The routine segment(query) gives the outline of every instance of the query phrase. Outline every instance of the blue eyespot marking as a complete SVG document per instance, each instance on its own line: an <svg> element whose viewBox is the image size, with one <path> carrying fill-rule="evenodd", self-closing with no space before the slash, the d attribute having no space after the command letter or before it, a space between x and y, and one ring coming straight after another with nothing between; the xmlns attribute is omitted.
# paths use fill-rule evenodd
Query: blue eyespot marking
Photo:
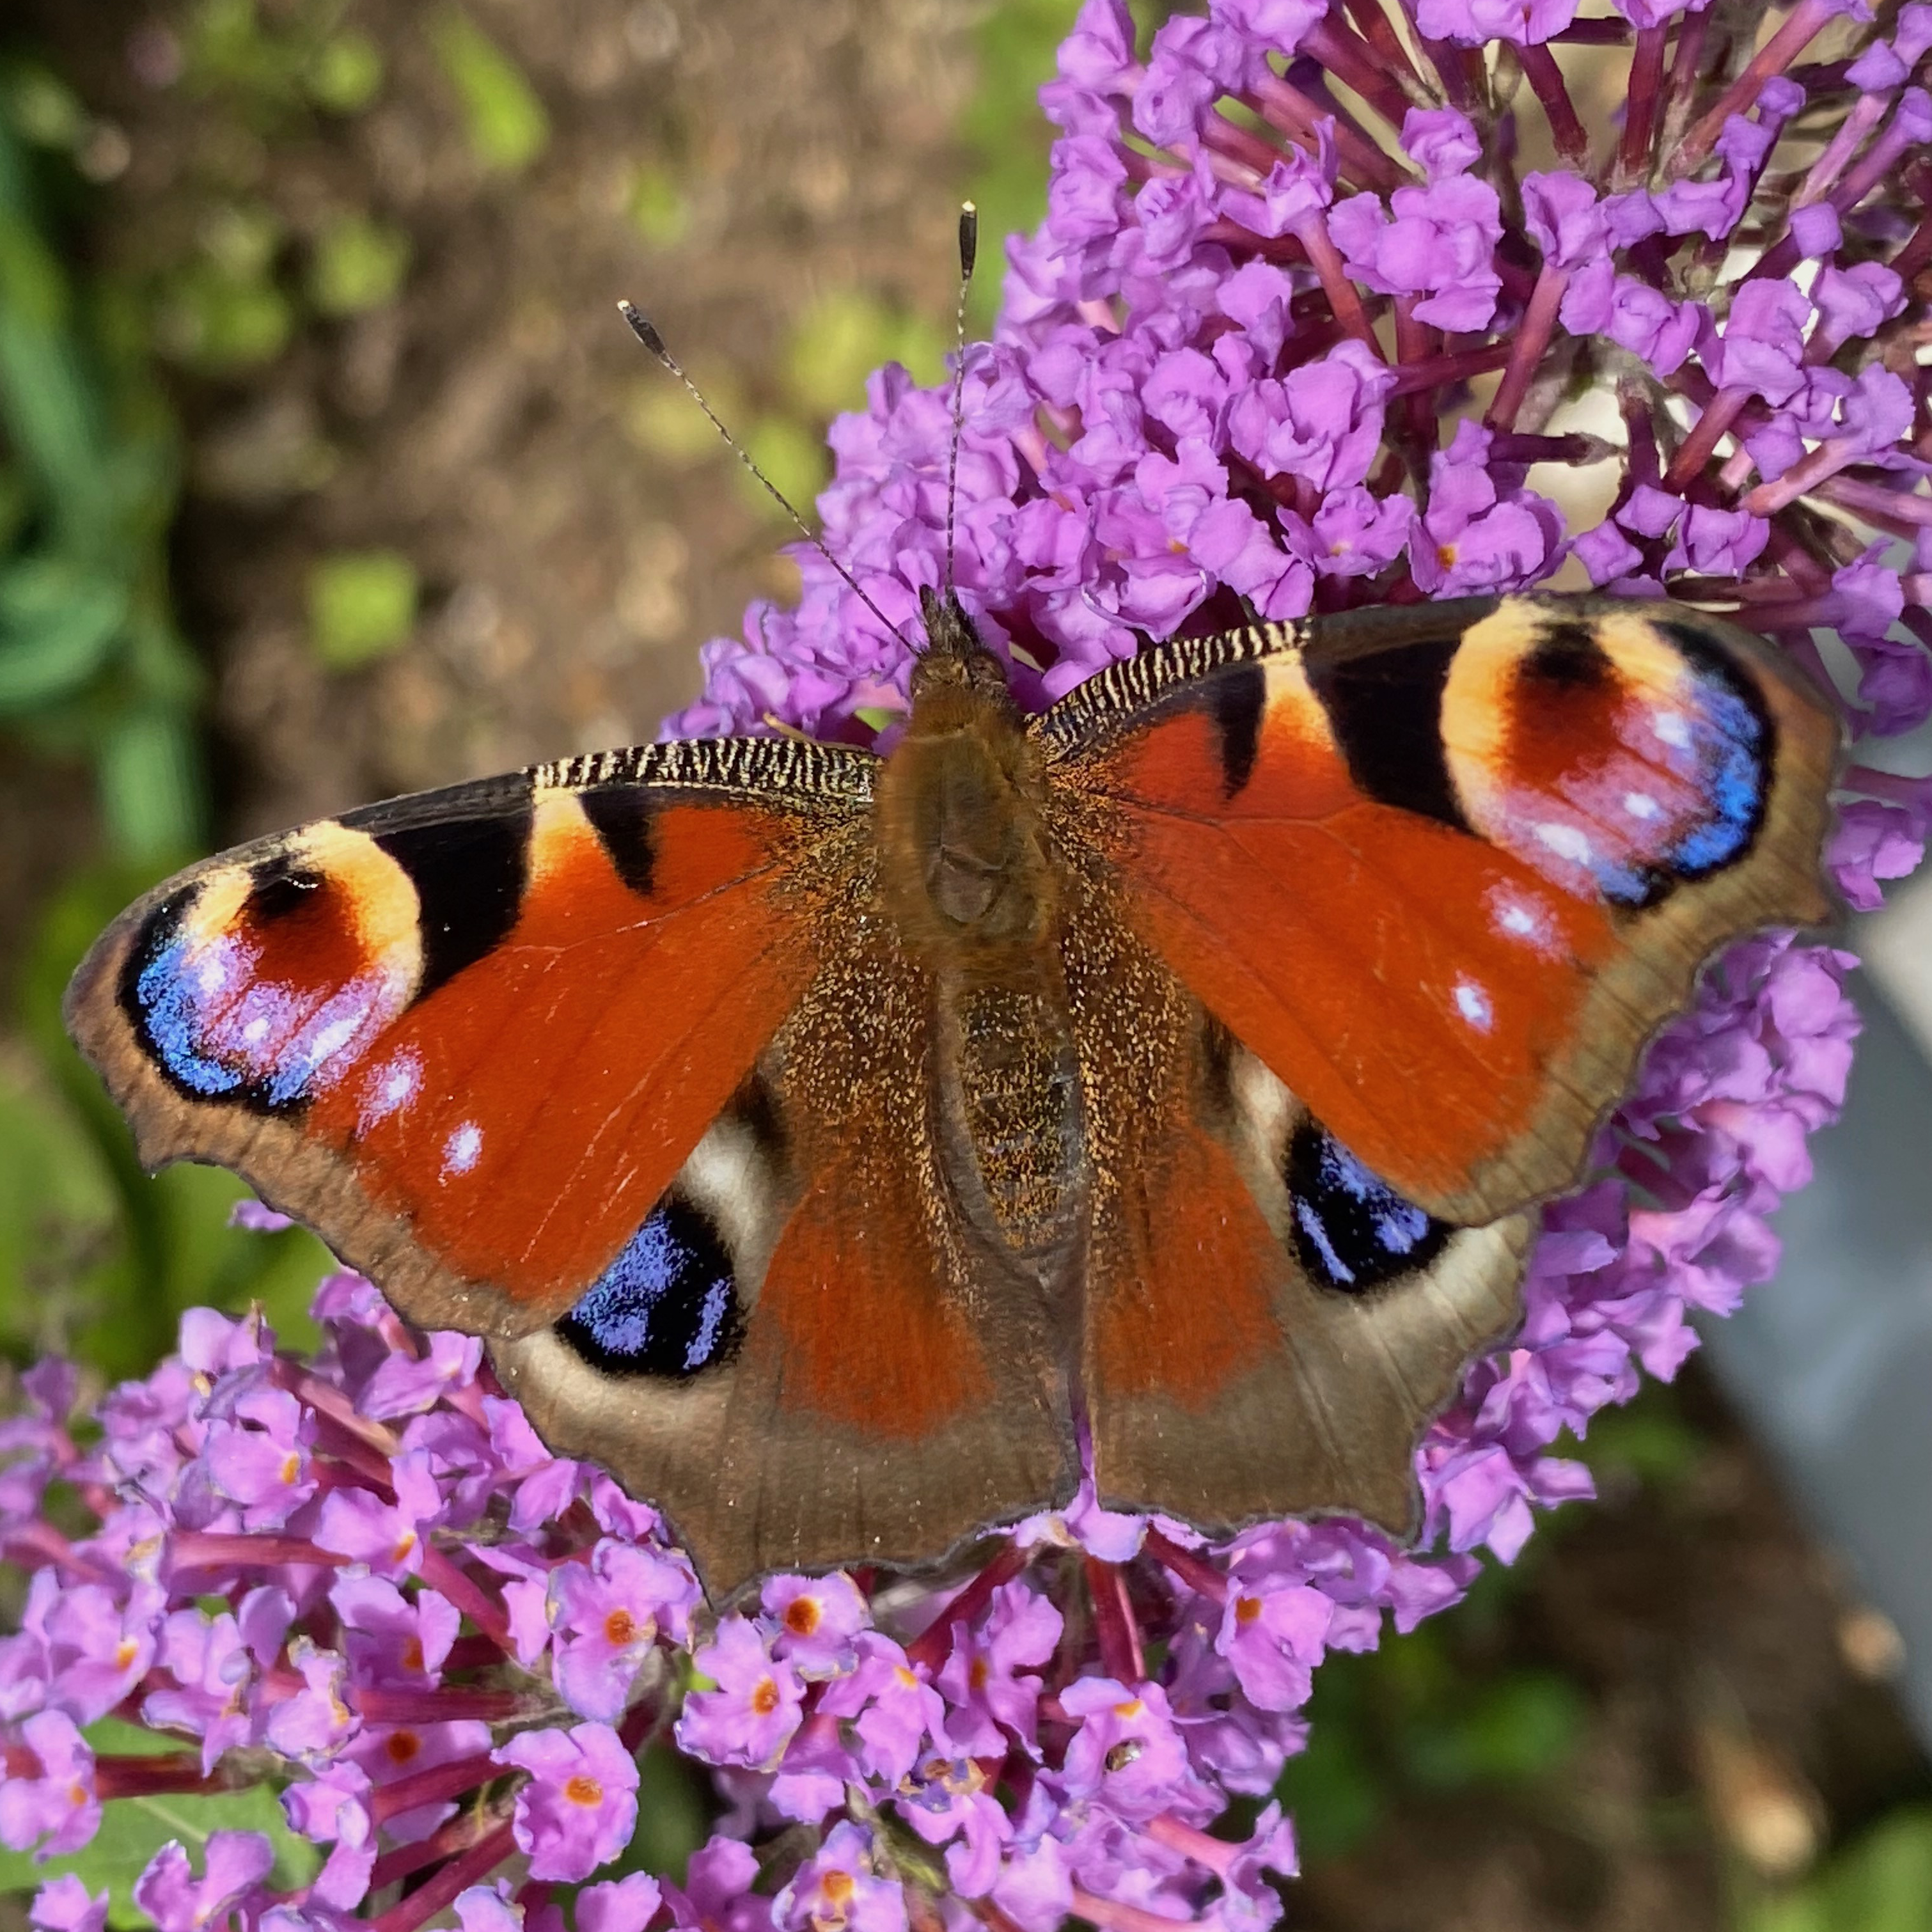
<svg viewBox="0 0 1932 1932"><path fill-rule="evenodd" d="M209 949L198 961L191 959L187 944L176 938L160 946L133 980L136 1024L170 1076L194 1093L210 1097L230 1093L242 1084L244 1075L202 1051L202 1012L209 997L221 992L223 976L236 968L222 948Z"/></svg>
<svg viewBox="0 0 1932 1932"><path fill-rule="evenodd" d="M729 1359L736 1349L741 1325L732 1263L719 1233L708 1216L677 1195L661 1201L604 1274L556 1327L559 1335L592 1366L610 1373L686 1377Z"/></svg>
<svg viewBox="0 0 1932 1932"><path fill-rule="evenodd" d="M1438 1252L1452 1230L1390 1189L1316 1123L1304 1119L1292 1136L1282 1174L1291 1197L1296 1254L1310 1276L1322 1286L1358 1293L1423 1267Z"/></svg>

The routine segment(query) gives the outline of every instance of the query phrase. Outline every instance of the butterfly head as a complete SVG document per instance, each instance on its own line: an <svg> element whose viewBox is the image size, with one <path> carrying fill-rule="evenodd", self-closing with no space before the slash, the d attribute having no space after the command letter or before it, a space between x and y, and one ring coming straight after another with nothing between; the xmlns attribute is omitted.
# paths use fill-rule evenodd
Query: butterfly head
<svg viewBox="0 0 1932 1932"><path fill-rule="evenodd" d="M1005 669L1000 659L982 643L974 623L956 596L926 587L921 590L921 608L927 644L914 666L910 688L916 713L923 698L931 701L944 694L953 694L954 703L946 709L958 710L960 698L970 707L974 696L980 696L1002 715L1018 716L1010 697Z"/></svg>

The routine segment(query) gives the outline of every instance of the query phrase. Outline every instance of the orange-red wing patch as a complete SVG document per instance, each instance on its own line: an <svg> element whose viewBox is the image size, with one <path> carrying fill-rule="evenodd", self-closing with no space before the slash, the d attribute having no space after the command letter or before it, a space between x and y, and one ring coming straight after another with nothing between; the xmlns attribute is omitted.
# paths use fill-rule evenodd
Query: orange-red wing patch
<svg viewBox="0 0 1932 1932"><path fill-rule="evenodd" d="M1282 1342L1272 1307L1274 1282L1282 1268L1280 1248L1226 1149L1202 1128L1191 1123L1180 1127L1155 1173L1135 1175L1118 1203L1117 1226L1104 1232L1090 1274L1091 1367L1098 1387L1112 1397L1157 1395L1190 1412L1203 1412Z"/></svg>
<svg viewBox="0 0 1932 1932"><path fill-rule="evenodd" d="M845 1162L814 1179L786 1226L766 1273L758 1312L782 1368L778 1400L790 1414L819 1418L864 1437L916 1442L991 1402L995 1394L985 1343L956 1299L944 1293L909 1166L897 1180L884 1161Z"/></svg>

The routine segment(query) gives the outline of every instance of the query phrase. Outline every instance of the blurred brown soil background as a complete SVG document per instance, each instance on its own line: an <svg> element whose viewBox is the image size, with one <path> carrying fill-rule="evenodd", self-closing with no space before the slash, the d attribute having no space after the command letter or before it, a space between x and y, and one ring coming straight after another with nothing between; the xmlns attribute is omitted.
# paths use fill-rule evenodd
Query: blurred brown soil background
<svg viewBox="0 0 1932 1932"><path fill-rule="evenodd" d="M842 292L933 332L950 322L954 208L976 164L962 134L988 8L923 0L471 0L469 17L519 68L543 105L548 140L520 167L481 158L435 47L434 8L364 0L344 15L380 53L382 85L365 112L286 112L197 92L178 73L188 7L14 0L14 30L44 52L107 130L100 208L86 231L98 268L146 288L223 249L244 208L287 278L350 216L406 239L408 266L393 297L351 313L295 312L272 353L225 364L184 336L168 365L168 388L188 430L186 496L172 552L182 623L210 668L214 829L224 842L380 796L644 737L698 688L698 645L795 580L775 527L674 386L628 336L613 304L635 298L740 424L818 430L796 367L800 321ZM1290 1790L1307 1822L1310 1875L1289 1892L1287 1924L1330 1932L1699 1932L1826 1924L1778 1918L1779 1888L1895 1808L1932 1796L1932 1780L1888 1690L1896 1643L1796 1522L1768 1468L1694 1371L1590 1445L1606 1501L1563 1511L1519 1568L1430 1632L1324 1668L1314 1708L1317 1748ZM13 933L92 837L85 774L13 756L0 773L0 896ZM407 639L358 669L332 668L315 649L310 604L319 562L370 549L400 553L417 585Z"/></svg>

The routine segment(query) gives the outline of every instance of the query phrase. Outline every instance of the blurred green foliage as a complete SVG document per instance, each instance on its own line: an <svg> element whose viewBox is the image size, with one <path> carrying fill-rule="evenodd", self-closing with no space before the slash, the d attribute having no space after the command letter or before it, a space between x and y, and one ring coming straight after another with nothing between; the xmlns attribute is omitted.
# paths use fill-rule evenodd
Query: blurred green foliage
<svg viewBox="0 0 1932 1932"><path fill-rule="evenodd" d="M1738 1932L1932 1932L1932 1808L1916 1807L1897 1810L1838 1854L1802 1885L1784 1893L1760 1898L1747 1904L1739 1916Z"/></svg>
<svg viewBox="0 0 1932 1932"><path fill-rule="evenodd" d="M380 548L338 553L321 559L310 568L307 590L310 641L315 654L329 669L352 670L398 648L407 640L414 622L418 591L417 574L408 559L396 550Z"/></svg>
<svg viewBox="0 0 1932 1932"><path fill-rule="evenodd" d="M508 174L520 172L538 157L548 142L550 122L542 103L516 64L461 10L453 6L440 10L430 25L432 42L445 75L458 97L472 152L484 167Z"/></svg>

